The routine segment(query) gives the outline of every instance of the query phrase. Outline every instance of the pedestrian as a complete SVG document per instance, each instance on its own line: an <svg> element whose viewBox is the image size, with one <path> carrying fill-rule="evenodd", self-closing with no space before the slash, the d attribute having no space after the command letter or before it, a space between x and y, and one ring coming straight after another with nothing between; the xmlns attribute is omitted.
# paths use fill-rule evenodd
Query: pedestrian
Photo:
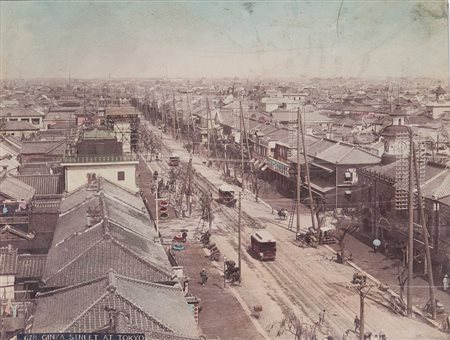
<svg viewBox="0 0 450 340"><path fill-rule="evenodd" d="M443 280L443 290L446 292L448 288L449 278L448 280L448 276L449 275L445 274Z"/></svg>
<svg viewBox="0 0 450 340"><path fill-rule="evenodd" d="M388 256L389 256L389 244L387 240L384 245L385 251L385 255Z"/></svg>
<svg viewBox="0 0 450 340"><path fill-rule="evenodd" d="M374 251L375 255L377 252L378 246L374 245L373 246Z"/></svg>
<svg viewBox="0 0 450 340"><path fill-rule="evenodd" d="M355 332L357 332L360 328L360 320L356 314L354 321L355 328Z"/></svg>
<svg viewBox="0 0 450 340"><path fill-rule="evenodd" d="M363 337L364 339L365 340L371 340L372 332L366 332Z"/></svg>
<svg viewBox="0 0 450 340"><path fill-rule="evenodd" d="M205 269L203 268L200 273L200 277L202 286L204 286L206 283L208 279L208 276Z"/></svg>
<svg viewBox="0 0 450 340"><path fill-rule="evenodd" d="M324 308L323 311L319 313L319 325L323 324L325 321L325 315L326 311Z"/></svg>

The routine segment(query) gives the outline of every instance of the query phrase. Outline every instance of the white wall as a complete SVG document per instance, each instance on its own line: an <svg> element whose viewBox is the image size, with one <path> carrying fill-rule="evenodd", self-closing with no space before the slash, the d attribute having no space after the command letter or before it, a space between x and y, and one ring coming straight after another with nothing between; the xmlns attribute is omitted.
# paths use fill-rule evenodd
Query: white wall
<svg viewBox="0 0 450 340"><path fill-rule="evenodd" d="M87 173L95 173L97 177L101 177L106 179L111 182L123 187L127 188L132 191L137 192L138 190L136 183L136 174L137 162L133 163L135 164L129 163L93 164L71 164L65 168L65 191L70 192L86 184L87 182ZM125 180L121 181L118 180L118 171L125 171Z"/></svg>
<svg viewBox="0 0 450 340"><path fill-rule="evenodd" d="M0 300L4 301L9 299L14 300L14 285L15 279L14 275L0 275Z"/></svg>

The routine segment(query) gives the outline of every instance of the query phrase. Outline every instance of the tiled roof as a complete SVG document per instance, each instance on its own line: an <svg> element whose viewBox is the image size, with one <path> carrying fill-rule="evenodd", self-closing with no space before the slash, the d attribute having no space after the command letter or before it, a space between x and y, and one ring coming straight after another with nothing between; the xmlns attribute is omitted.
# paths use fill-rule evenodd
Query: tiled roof
<svg viewBox="0 0 450 340"><path fill-rule="evenodd" d="M8 122L4 122L0 123L0 131L38 131L39 129L40 128L28 122L24 121L10 121Z"/></svg>
<svg viewBox="0 0 450 340"><path fill-rule="evenodd" d="M31 108L8 108L0 109L0 117L9 117L7 116L14 117L43 117L44 114L38 110L30 107Z"/></svg>
<svg viewBox="0 0 450 340"><path fill-rule="evenodd" d="M20 254L18 260L18 273L17 278L40 278L42 277L46 261L47 255L39 254Z"/></svg>
<svg viewBox="0 0 450 340"><path fill-rule="evenodd" d="M4 275L9 274L16 274L18 270L17 267L17 249L10 249L7 247L3 247L1 248L0 249L0 274Z"/></svg>
<svg viewBox="0 0 450 340"><path fill-rule="evenodd" d="M123 313L119 324L115 324L114 330L122 329L133 329L137 332L144 332L147 338L152 339L161 338L157 335L164 335L164 339L196 339L199 335L193 316L187 305L183 292L177 288L127 278L110 271L105 275L95 280L51 292L38 295L36 312L32 329L33 332L91 332L108 327L112 311L115 322L119 320L117 313Z"/></svg>
<svg viewBox="0 0 450 340"><path fill-rule="evenodd" d="M441 167L430 164L427 164L425 168L425 179L424 184L423 195L427 197L431 197L442 182L446 178L444 177L447 173L449 171ZM396 172L396 162L391 162L393 163L385 164L381 163L364 168L375 173L383 175L395 180Z"/></svg>
<svg viewBox="0 0 450 340"><path fill-rule="evenodd" d="M323 139L315 143L311 144L307 151L310 156L334 164L378 164L382 158L370 152L351 144L324 139Z"/></svg>
<svg viewBox="0 0 450 340"><path fill-rule="evenodd" d="M72 112L72 110L68 111L57 111L53 109L55 108L50 108L50 112L47 113L44 119L44 121L65 121L70 120L75 121L75 114L74 112L78 110L82 110L79 108L74 108ZM65 109L67 108L62 108Z"/></svg>
<svg viewBox="0 0 450 340"><path fill-rule="evenodd" d="M153 282L163 282L172 280L174 274L163 248L159 242L154 240L157 235L152 227L152 223L141 200L134 195L125 190L118 188L113 189L114 185L103 180L99 191L91 191L86 188L79 189L62 200L60 207L61 212L56 228L52 246L50 250L43 280L50 286L63 286L88 280L101 276L110 268L115 269L118 273ZM86 216L89 209L99 209L99 216L96 224L88 229Z"/></svg>
<svg viewBox="0 0 450 340"><path fill-rule="evenodd" d="M305 114L302 113L302 119L304 119L305 124L318 123L324 123L333 122L331 121L333 120L328 117L317 112L309 112ZM271 112L271 116L272 116L274 120L281 122L292 121L296 122L297 120L297 112L293 111L280 111L276 110Z"/></svg>
<svg viewBox="0 0 450 340"><path fill-rule="evenodd" d="M441 184L436 190L433 194L433 196L439 199L447 196L450 196L450 172L448 172Z"/></svg>
<svg viewBox="0 0 450 340"><path fill-rule="evenodd" d="M50 171L51 167L49 163L25 163L19 167L19 174L22 175L35 175L46 174L50 174Z"/></svg>
<svg viewBox="0 0 450 340"><path fill-rule="evenodd" d="M0 192L4 194L13 199L18 200L30 201L35 194L36 190L30 186L19 180L13 177L6 177L0 184Z"/></svg>
<svg viewBox="0 0 450 340"><path fill-rule="evenodd" d="M10 149L11 148L12 148L18 152L19 152L22 145L22 143L21 139L20 139L15 136L0 136L0 142L2 143L6 143Z"/></svg>
<svg viewBox="0 0 450 340"><path fill-rule="evenodd" d="M309 156L314 156L319 153L330 148L331 147L336 144L336 142L332 140L326 139L322 139L316 142L311 145L310 145L307 151Z"/></svg>
<svg viewBox="0 0 450 340"><path fill-rule="evenodd" d="M65 151L66 145L66 139L62 140L56 141L24 141L22 145L21 154L44 154L59 155L63 155Z"/></svg>
<svg viewBox="0 0 450 340"><path fill-rule="evenodd" d="M64 190L64 186L63 179L62 175L56 174L51 175L49 174L43 174L39 175L19 175L14 177L23 182L36 189L36 196L43 195L54 195L61 194Z"/></svg>
<svg viewBox="0 0 450 340"><path fill-rule="evenodd" d="M17 169L19 168L20 164L20 163L16 158L12 158L10 159L6 158L1 160L0 161L0 168L3 168L5 165L8 172L8 173L12 175L17 173Z"/></svg>

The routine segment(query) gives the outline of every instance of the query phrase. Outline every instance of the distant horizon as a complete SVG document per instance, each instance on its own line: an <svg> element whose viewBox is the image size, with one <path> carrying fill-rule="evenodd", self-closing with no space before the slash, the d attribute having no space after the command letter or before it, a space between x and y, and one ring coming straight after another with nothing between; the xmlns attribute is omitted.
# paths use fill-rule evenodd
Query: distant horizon
<svg viewBox="0 0 450 340"><path fill-rule="evenodd" d="M316 78L381 78L388 77L440 78L448 75L448 13L446 0L422 2L410 1L379 1L365 2L357 1L275 2L198 1L148 2L35 1L21 2L1 2L1 79L66 78L69 73L79 79L107 78L112 73L116 79L129 78L218 78L222 77L296 79L301 77Z"/></svg>

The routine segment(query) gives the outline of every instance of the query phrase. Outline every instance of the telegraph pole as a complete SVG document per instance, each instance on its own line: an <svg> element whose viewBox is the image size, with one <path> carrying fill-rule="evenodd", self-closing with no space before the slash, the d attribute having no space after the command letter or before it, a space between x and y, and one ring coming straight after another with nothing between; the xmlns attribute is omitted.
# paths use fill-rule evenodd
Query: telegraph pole
<svg viewBox="0 0 450 340"><path fill-rule="evenodd" d="M316 229L315 219L314 212L314 205L311 187L310 178L309 172L308 159L306 151L306 146L304 132L304 123L303 125L301 118L300 121L300 125L299 129L301 133L303 148L303 152L305 163L305 172L306 178L308 185L308 189L310 204L310 208L312 223L313 228ZM317 226L318 230L317 231L320 237L320 226L318 220L317 222Z"/></svg>
<svg viewBox="0 0 450 340"><path fill-rule="evenodd" d="M242 106L242 104L240 101L240 114L242 122L243 130L243 138L245 138L246 149L249 161L250 160L252 159L251 149L250 149L248 140L247 136L247 132L244 118ZM252 178L253 185L255 193L255 199L257 203L258 201L257 183L256 170L252 162L250 161L249 163L250 167L250 171ZM249 123L248 124L250 127Z"/></svg>
<svg viewBox="0 0 450 340"><path fill-rule="evenodd" d="M239 283L241 283L242 270L241 265L241 204L242 196L242 192L243 191L239 192L238 203L238 257L239 277Z"/></svg>
<svg viewBox="0 0 450 340"><path fill-rule="evenodd" d="M414 256L413 252L414 244L413 236L414 226L414 213L413 190L413 149L414 147L412 130L409 130L409 172L408 170L409 176L408 201L409 205L408 206L408 270L407 293L407 316L412 318L412 297L413 275L413 260Z"/></svg>
<svg viewBox="0 0 450 340"><path fill-rule="evenodd" d="M414 166L416 182L418 198L418 205L420 214L420 218L422 229L422 234L424 242L425 248L426 260L428 279L429 287L430 303L431 301L432 318L436 320L436 304L434 290L434 282L432 266L431 257L428 238L429 234L426 226L426 222L423 205L422 188L421 190L420 175L417 160L417 153L415 148L413 147Z"/></svg>
<svg viewBox="0 0 450 340"><path fill-rule="evenodd" d="M188 194L189 192L188 201L188 213L190 218L192 214L192 167L189 172L188 183ZM190 158L190 164L192 164L192 155Z"/></svg>
<svg viewBox="0 0 450 340"><path fill-rule="evenodd" d="M364 300L365 296L363 291L363 287L362 285L359 289L360 301L360 329L359 338L360 340L364 340L365 326L364 304Z"/></svg>
<svg viewBox="0 0 450 340"><path fill-rule="evenodd" d="M301 181L300 174L300 168L301 170L300 163L300 135L301 121L300 108L298 108L297 115L297 175L296 190L297 188L296 196L297 200L296 209L296 215L297 219L296 224L296 229L297 235L300 231L300 179Z"/></svg>
<svg viewBox="0 0 450 340"><path fill-rule="evenodd" d="M242 124L243 126L242 117L242 102L240 101L240 125L240 140L241 158L241 173L242 171L241 180L241 187L243 191L244 189L244 159L243 140L244 136L243 135L243 129Z"/></svg>
<svg viewBox="0 0 450 340"><path fill-rule="evenodd" d="M210 116L210 112L209 101L208 97L206 97L207 113L207 159L209 163L210 146L210 142L209 141L210 137L209 132Z"/></svg>

